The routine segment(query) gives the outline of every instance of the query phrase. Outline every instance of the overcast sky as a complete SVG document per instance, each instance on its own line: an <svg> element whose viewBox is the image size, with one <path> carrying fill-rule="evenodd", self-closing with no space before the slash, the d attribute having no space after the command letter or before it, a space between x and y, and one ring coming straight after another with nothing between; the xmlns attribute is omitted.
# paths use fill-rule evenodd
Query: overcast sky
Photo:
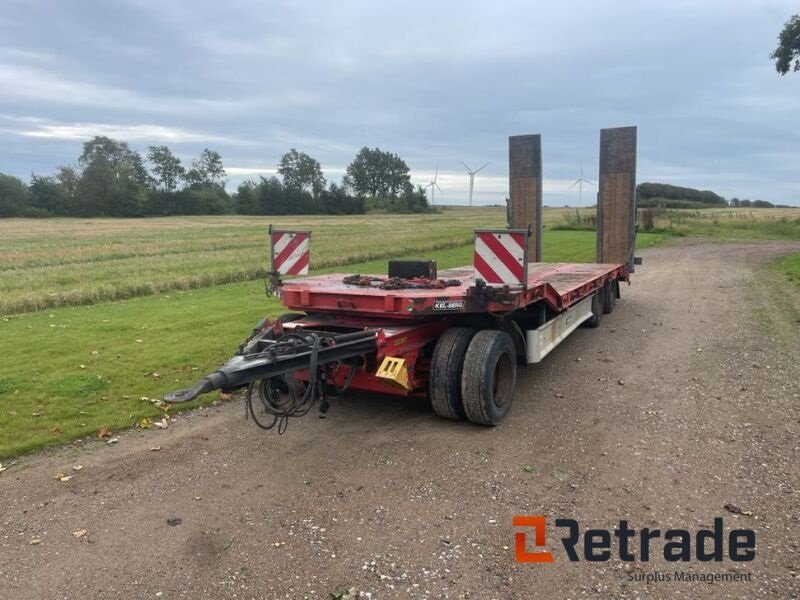
<svg viewBox="0 0 800 600"><path fill-rule="evenodd" d="M414 182L427 183L438 165L442 203L466 203L468 182L460 160L475 168L490 163L476 178L476 203L501 202L507 193L507 136L515 134L542 133L546 204L578 204L577 190L567 190L584 165L585 178L597 181L599 128L627 125L639 126L638 181L657 181L710 189L724 195L800 205L800 73L778 76L769 57L783 24L800 6L790 1L548 2L379 2L135 1L3 0L0 15L0 171L22 176L51 173L56 165L74 163L86 138L101 134L125 140L143 153L150 144L168 144L186 163L206 145L222 153L232 189L243 179L273 173L280 156L292 146L319 159L328 178L338 181L360 146L376 146L399 153L410 165ZM594 190L585 188L583 202L588 205Z"/></svg>

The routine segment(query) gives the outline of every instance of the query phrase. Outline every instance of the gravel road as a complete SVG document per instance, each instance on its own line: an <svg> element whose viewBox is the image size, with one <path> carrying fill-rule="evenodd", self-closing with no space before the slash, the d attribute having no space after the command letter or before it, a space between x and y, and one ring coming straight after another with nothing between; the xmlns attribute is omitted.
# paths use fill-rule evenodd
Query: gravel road
<svg viewBox="0 0 800 600"><path fill-rule="evenodd" d="M127 431L114 446L95 441L44 452L20 460L0 476L0 598L330 598L333 591L350 590L360 597L503 598L661 597L668 598L796 598L800 593L799 552L800 295L794 291L759 293L760 264L798 244L711 244L691 242L644 252L645 262L598 330L580 329L539 366L522 369L511 414L502 426L491 429L437 419L422 401L352 395L334 403L326 421L311 416L291 422L285 436L263 432L244 420L240 401L177 417L167 431ZM623 518L634 528L711 528L715 517L724 517L725 528L754 529L758 548L753 562L667 563L655 541L650 562L622 562L616 552L608 562L569 562L554 518L574 518L584 527L612 529ZM515 564L513 515L545 515L554 564ZM642 576L677 572L751 574L746 582L637 581ZM58 472L73 476L67 482L53 479Z"/></svg>

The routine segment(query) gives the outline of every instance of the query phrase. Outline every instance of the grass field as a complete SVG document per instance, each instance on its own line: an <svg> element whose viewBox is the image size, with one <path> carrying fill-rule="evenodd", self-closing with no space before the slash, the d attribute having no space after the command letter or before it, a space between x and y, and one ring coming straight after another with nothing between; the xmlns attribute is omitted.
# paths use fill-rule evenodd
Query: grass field
<svg viewBox="0 0 800 600"><path fill-rule="evenodd" d="M432 251L470 243L474 227L481 225L500 226L504 223L504 210L479 212L461 211L449 213L446 219L436 215L385 216L244 218L240 217L200 217L129 220L69 220L0 220L0 287L4 292L0 301L0 315L41 310L58 306L87 304L128 298L181 289L192 289L262 277L266 267L266 231L270 221L279 227L312 229L314 233L315 264L318 268L366 261L398 254Z"/></svg>
<svg viewBox="0 0 800 600"><path fill-rule="evenodd" d="M725 240L743 240L776 239L800 240L800 209L732 209L680 210L669 210L656 215L655 226L657 230L673 232L682 235L693 235Z"/></svg>
<svg viewBox="0 0 800 600"><path fill-rule="evenodd" d="M781 273L790 281L799 287L800 287L800 253L795 253L787 256L777 262L776 266L777 270Z"/></svg>
<svg viewBox="0 0 800 600"><path fill-rule="evenodd" d="M90 304L176 290L193 289L263 277L266 267L266 233L269 223L284 228L303 228L313 230L314 263L317 269L418 252L432 252L471 243L475 227L503 227L505 222L505 209L457 209L438 215L369 215L326 217L200 217L133 219L50 219L46 220L0 219L0 290L0 315L37 311L60 306ZM565 209L545 209L544 223L552 223L561 219Z"/></svg>
<svg viewBox="0 0 800 600"><path fill-rule="evenodd" d="M0 335L4 359L0 365L0 459L95 433L102 427L117 430L163 414L150 400L169 390L189 384L227 359L257 320L283 312L276 300L265 298L262 277L267 261L266 227L270 221L281 227L312 228L312 270L384 274L388 257L436 258L442 268L471 263L473 228L504 225L504 209L448 210L440 215L384 215L296 218L197 217L130 220L0 220L0 315ZM574 262L594 260L595 234L590 231L552 231L570 209L545 209L544 260ZM675 232L639 233L638 248L657 245ZM797 256L780 268L798 281ZM201 400L207 404L217 395Z"/></svg>

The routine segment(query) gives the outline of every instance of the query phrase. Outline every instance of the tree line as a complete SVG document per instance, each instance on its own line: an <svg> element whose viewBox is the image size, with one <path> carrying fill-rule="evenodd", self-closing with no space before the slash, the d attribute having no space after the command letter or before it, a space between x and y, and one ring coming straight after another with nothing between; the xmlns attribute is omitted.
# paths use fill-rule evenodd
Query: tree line
<svg viewBox="0 0 800 600"><path fill-rule="evenodd" d="M375 148L362 148L348 167L341 184L327 181L319 162L308 154L292 149L283 156L277 166L278 177L264 177L243 182L232 195L226 190L227 176L220 153L206 148L187 166L165 145L150 146L144 156L124 142L98 135L85 143L75 166L59 166L52 175L33 174L28 184L11 175L0 173L0 217L38 217L61 216L88 217L134 217L180 215L248 214L253 215L314 214L357 214L372 210L391 212L423 212L430 209L423 188L411 185L409 167L398 155Z"/></svg>
<svg viewBox="0 0 800 600"><path fill-rule="evenodd" d="M642 183L637 186L637 205L643 208L662 206L666 208L701 208L705 206L714 207L728 206L737 207L771 208L776 206L769 201L733 198L729 201L723 197L711 191L660 183Z"/></svg>

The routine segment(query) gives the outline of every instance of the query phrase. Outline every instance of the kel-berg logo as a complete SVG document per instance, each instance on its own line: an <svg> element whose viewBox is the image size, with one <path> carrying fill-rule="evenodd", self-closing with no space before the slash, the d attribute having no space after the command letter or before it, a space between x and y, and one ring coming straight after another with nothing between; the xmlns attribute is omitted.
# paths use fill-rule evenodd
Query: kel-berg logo
<svg viewBox="0 0 800 600"><path fill-rule="evenodd" d="M604 562L610 560L615 553L621 561L633 561L648 562L651 557L651 546L663 546L660 551L666 561L674 562L703 561L723 562L725 555L733 562L747 562L755 559L756 532L749 529L735 529L730 531L725 545L723 518L717 517L712 530L700 528L693 537L689 530L671 529L664 532L662 543L662 533L660 529L643 528L639 531L630 527L627 520L621 520L612 532L606 529L588 529L581 537L579 522L573 519L555 519L555 527L564 530L565 535L560 539L570 562L579 562L582 554L584 560L592 562ZM551 552L544 550L529 550L528 536L525 530L533 528L535 547L546 547L546 518L542 516L517 516L512 517L512 526L524 529L515 533L515 561L523 563L552 563L555 559ZM639 557L633 552L631 542L638 537ZM616 544L612 544L612 538L616 538Z"/></svg>

